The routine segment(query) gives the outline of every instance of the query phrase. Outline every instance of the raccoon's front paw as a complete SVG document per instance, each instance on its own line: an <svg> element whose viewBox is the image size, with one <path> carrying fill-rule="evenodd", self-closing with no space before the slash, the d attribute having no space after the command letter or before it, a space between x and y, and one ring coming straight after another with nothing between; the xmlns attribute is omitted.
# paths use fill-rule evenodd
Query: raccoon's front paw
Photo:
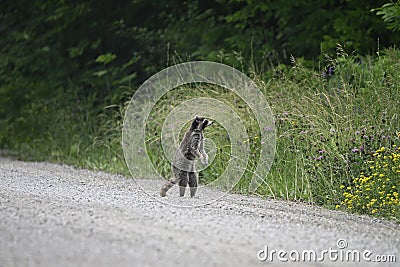
<svg viewBox="0 0 400 267"><path fill-rule="evenodd" d="M206 166L207 164L208 166L208 155L202 155L202 157L200 157L200 161L202 164Z"/></svg>

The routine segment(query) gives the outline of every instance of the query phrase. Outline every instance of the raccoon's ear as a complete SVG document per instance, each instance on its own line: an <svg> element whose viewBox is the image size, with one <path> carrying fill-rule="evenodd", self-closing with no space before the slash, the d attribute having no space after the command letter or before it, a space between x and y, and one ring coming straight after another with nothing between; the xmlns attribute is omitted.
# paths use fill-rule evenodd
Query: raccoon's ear
<svg viewBox="0 0 400 267"><path fill-rule="evenodd" d="M191 125L190 129L193 130L197 128L201 121L201 117L200 119L196 114L196 116L193 121Z"/></svg>
<svg viewBox="0 0 400 267"><path fill-rule="evenodd" d="M199 122L204 120L204 118L203 117L199 117L197 114L194 119L194 120Z"/></svg>

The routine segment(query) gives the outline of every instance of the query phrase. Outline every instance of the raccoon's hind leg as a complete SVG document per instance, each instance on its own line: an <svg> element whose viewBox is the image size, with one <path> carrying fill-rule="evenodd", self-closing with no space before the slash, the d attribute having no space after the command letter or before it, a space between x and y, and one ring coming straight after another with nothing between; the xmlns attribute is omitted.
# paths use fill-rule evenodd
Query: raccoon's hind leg
<svg viewBox="0 0 400 267"><path fill-rule="evenodd" d="M188 184L188 174L189 173L181 171L183 172L180 173L181 177L179 183L179 189L180 197L183 197L185 193L185 190Z"/></svg>
<svg viewBox="0 0 400 267"><path fill-rule="evenodd" d="M181 177L180 178L179 172L180 170L174 166L172 166L173 172L173 178L169 179L162 187L160 191L160 195L163 197L165 197L168 190L172 187L179 182Z"/></svg>
<svg viewBox="0 0 400 267"><path fill-rule="evenodd" d="M174 177L175 178L172 178L165 183L162 187L160 191L160 193L161 197L165 197L168 190L176 184L179 180Z"/></svg>
<svg viewBox="0 0 400 267"><path fill-rule="evenodd" d="M198 182L197 179L197 173L195 172L189 172L189 181L190 191L191 197L195 197L195 196L197 189Z"/></svg>
<svg viewBox="0 0 400 267"><path fill-rule="evenodd" d="M181 170L178 168L174 166L173 167L173 173L174 177L167 181L162 187L160 191L160 195L163 197L165 197L168 190L176 184L179 183L180 189L180 196L183 196L185 191L185 189L188 183L188 173L185 171Z"/></svg>

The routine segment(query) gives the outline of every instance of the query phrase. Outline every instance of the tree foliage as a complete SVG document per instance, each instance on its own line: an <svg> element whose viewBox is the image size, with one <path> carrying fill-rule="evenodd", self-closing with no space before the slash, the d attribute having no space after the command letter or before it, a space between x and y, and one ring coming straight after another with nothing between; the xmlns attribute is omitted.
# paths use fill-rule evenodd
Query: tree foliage
<svg viewBox="0 0 400 267"><path fill-rule="evenodd" d="M393 31L400 31L400 1L396 1L398 2L393 2L384 4L382 7L371 10L377 13L375 14L382 16L383 20L387 23L387 28Z"/></svg>
<svg viewBox="0 0 400 267"><path fill-rule="evenodd" d="M0 125L4 129L24 120L25 113L34 113L41 107L46 106L47 100L57 95L73 94L83 98L94 95L98 106L104 106L105 102L116 102L126 84L134 88L151 75L176 61L197 60L212 60L234 65L248 61L258 64L282 62L288 62L291 54L313 60L323 53L334 52L337 43L341 43L348 49L362 54L376 51L378 37L381 47L399 43L400 36L387 30L383 21L370 10L382 6L378 12L393 30L398 29L397 17L398 5L385 5L383 0L352 1L348 0L314 0L308 1L268 0L264 1L242 0L149 1L143 0L117 1L93 0L79 1L52 0L32 1L0 1Z"/></svg>

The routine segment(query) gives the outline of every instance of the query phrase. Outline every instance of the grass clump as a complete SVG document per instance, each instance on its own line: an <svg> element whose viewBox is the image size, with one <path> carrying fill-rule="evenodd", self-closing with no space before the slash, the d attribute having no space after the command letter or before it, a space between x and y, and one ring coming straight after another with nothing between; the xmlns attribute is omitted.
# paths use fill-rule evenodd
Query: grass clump
<svg viewBox="0 0 400 267"><path fill-rule="evenodd" d="M129 174L126 168L120 142L122 128L123 106L106 105L106 102L99 104L95 96L84 97L75 90L57 93L49 99L41 100L28 104L18 116L0 131L0 147L4 149L3 154L19 158L25 160L58 162L73 165L79 167L118 173Z"/></svg>
<svg viewBox="0 0 400 267"><path fill-rule="evenodd" d="M273 191L276 196L288 199L301 199L331 208L338 208L360 213L399 219L399 203L393 200L390 205L381 205L379 213L377 208L362 208L363 204L358 209L345 203L349 193L354 194L354 179L370 172L371 161L376 162L380 147L390 148L393 153L393 145L398 145L399 117L399 105L400 97L399 90L398 69L400 65L400 55L398 50L386 50L378 59L349 56L340 50L336 59L329 58L329 64L334 72L321 74L302 67L301 62L295 62L292 70L273 82L269 81L265 88L267 97L276 115L276 122L278 133L276 161L267 179L270 183L268 189ZM392 195L399 193L400 175L393 170L397 170L399 162L390 161L391 166L384 175L390 176L390 184L392 192L385 192ZM373 189L368 198L373 199ZM342 190L351 187L350 192ZM391 160L388 153L386 160ZM369 196L365 190L364 195ZM262 193L268 193L267 189Z"/></svg>

